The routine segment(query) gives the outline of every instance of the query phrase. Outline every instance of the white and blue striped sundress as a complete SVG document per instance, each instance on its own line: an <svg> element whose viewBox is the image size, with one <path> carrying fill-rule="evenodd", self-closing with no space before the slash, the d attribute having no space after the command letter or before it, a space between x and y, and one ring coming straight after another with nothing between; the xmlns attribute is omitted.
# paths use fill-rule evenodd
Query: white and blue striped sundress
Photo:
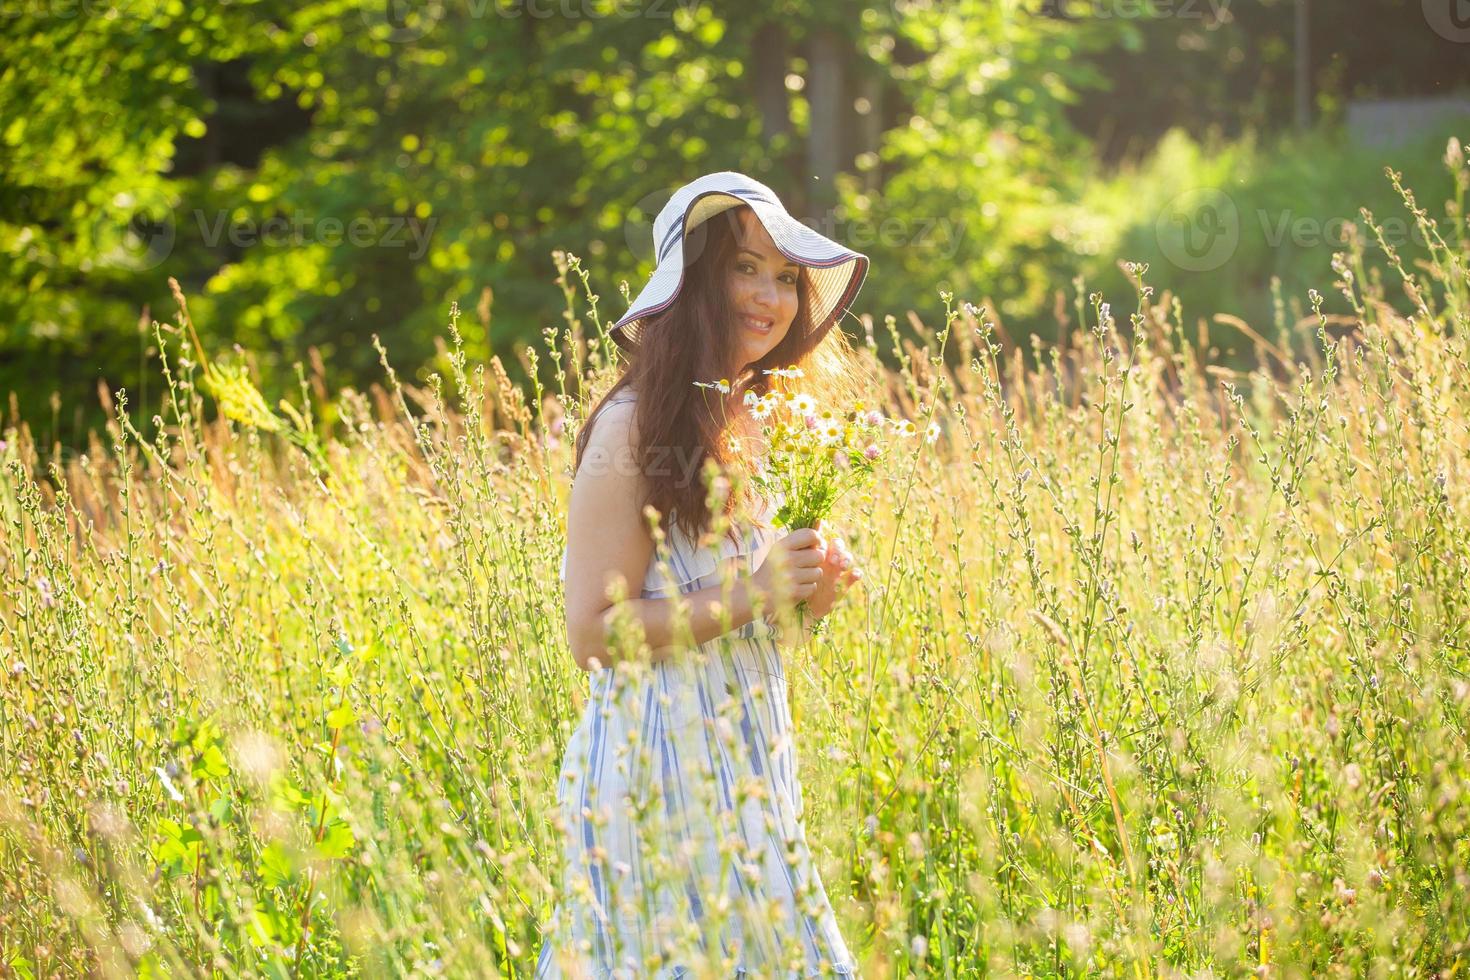
<svg viewBox="0 0 1470 980"><path fill-rule="evenodd" d="M801 819L803 807L783 662L771 628L761 620L650 665L625 663L591 672L585 711L567 746L556 793L564 854L562 884L538 960L535 978L646 978L690 980L695 977L853 977L856 970L809 852ZM770 509L757 522L741 525L717 547L696 548L678 530L671 532L652 560L640 595L665 598L720 583L719 563L734 558L745 571L756 570L779 532L766 525Z"/></svg>

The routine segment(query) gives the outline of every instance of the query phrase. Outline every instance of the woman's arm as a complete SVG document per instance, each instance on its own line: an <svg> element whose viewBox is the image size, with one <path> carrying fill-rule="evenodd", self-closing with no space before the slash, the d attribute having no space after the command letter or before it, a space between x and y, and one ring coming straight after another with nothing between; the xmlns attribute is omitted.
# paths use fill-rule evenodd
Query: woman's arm
<svg viewBox="0 0 1470 980"><path fill-rule="evenodd" d="M755 588L749 575L741 575L729 586L718 584L677 596L665 598L628 598L611 604L598 615L580 650L573 648L574 657L583 669L592 669L594 664L607 665L615 658L610 655L609 642L618 636L620 618L635 623L651 650L650 660L658 661L680 651L734 631L755 620Z"/></svg>
<svg viewBox="0 0 1470 980"><path fill-rule="evenodd" d="M707 641L752 622L760 589L750 574L738 574L727 586L722 583L672 598L642 598L638 596L655 547L640 505L645 493L637 446L632 402L608 406L598 416L573 483L568 520L568 549L565 593L568 641L574 658L581 669L611 665L610 642L616 648L620 620L630 619L658 660L688 646Z"/></svg>

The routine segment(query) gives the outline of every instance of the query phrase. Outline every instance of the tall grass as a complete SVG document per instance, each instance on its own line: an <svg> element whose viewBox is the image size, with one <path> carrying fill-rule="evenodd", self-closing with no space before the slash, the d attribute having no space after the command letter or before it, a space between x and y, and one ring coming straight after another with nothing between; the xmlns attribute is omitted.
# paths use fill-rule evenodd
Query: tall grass
<svg viewBox="0 0 1470 980"><path fill-rule="evenodd" d="M837 520L869 574L824 635L787 655L809 841L863 976L1454 975L1470 961L1470 654L1470 364L1465 339L1470 300L1463 196L1442 225L1402 194L1433 248L1423 267L1405 268L1393 251L1371 272L1361 248L1336 259L1335 319L1315 292L1310 318L1274 330L1316 336L1307 361L1291 364L1262 339L1249 374L1202 364L1178 305L1133 265L1134 309L1123 315L1076 283L1077 332L1029 362L975 309L946 297L942 325L868 324L864 357L886 379L885 408L942 425ZM558 255L567 319L529 359L552 357L555 392L515 390L499 364L468 365L453 321L443 371L419 387L400 380L381 347L385 387L337 393L318 462L267 432L207 417L186 322L155 325L169 395L146 434L133 426L119 391L110 429L81 456L47 462L24 424L6 429L0 492L5 538L0 728L0 959L15 975L528 976L560 877L557 767L587 690L565 647L557 574L573 432L616 368L578 260Z"/></svg>

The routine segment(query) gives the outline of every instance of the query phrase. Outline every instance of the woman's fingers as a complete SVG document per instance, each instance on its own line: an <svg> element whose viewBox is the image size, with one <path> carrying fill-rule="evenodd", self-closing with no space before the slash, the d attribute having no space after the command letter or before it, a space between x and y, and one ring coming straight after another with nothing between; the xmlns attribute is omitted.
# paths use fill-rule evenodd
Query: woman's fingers
<svg viewBox="0 0 1470 980"><path fill-rule="evenodd" d="M820 582L823 576L823 570L819 564L801 565L794 564L785 571L785 576L792 585L812 585Z"/></svg>
<svg viewBox="0 0 1470 980"><path fill-rule="evenodd" d="M813 567L821 565L825 559L825 552L817 546L802 548L789 552L791 564L796 567Z"/></svg>

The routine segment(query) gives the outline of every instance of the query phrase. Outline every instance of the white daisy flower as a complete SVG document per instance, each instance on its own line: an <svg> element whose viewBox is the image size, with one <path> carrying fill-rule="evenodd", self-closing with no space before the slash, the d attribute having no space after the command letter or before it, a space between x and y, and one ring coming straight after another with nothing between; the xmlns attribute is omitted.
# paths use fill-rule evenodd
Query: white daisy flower
<svg viewBox="0 0 1470 980"><path fill-rule="evenodd" d="M804 373L801 368L793 367L787 368L763 369L762 373L766 375L785 378L798 379L803 377Z"/></svg>
<svg viewBox="0 0 1470 980"><path fill-rule="evenodd" d="M799 393L792 396L789 402L790 407L797 413L804 416L814 414L816 410L817 404L815 400L811 395L803 393Z"/></svg>
<svg viewBox="0 0 1470 980"><path fill-rule="evenodd" d="M925 438L926 443L932 444L938 439L941 430L937 421L931 421L928 426L926 431Z"/></svg>
<svg viewBox="0 0 1470 980"><path fill-rule="evenodd" d="M722 394L729 394L730 390L730 383L728 379L721 378L718 382L710 383L708 382L694 381L693 384L698 387L717 390Z"/></svg>

